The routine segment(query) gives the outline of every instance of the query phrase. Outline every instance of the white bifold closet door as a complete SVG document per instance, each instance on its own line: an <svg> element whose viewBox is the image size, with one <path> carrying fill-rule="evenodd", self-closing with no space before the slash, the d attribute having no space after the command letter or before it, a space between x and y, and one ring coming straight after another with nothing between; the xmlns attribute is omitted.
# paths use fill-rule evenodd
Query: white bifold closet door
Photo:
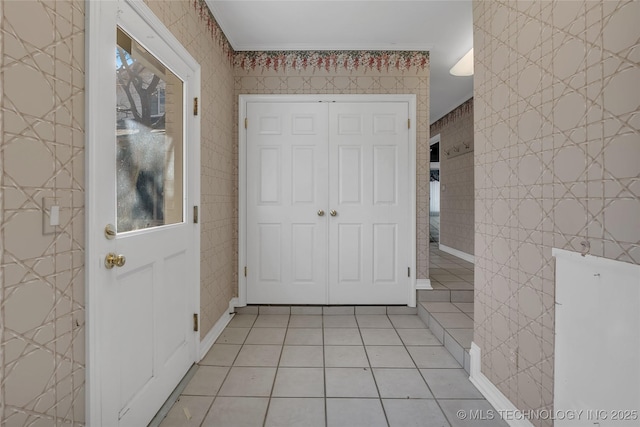
<svg viewBox="0 0 640 427"><path fill-rule="evenodd" d="M409 295L410 237L409 133L408 129L409 107L407 102L276 102L270 103L248 102L247 110L247 303L300 304L407 304Z"/></svg>

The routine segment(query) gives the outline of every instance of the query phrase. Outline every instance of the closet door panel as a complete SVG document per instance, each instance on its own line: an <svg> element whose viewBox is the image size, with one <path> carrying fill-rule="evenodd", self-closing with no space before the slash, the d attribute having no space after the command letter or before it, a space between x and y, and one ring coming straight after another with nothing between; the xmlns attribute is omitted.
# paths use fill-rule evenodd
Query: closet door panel
<svg viewBox="0 0 640 427"><path fill-rule="evenodd" d="M329 303L334 304L407 304L409 279L407 272L410 262L407 242L410 220L409 170L409 135L407 124L409 112L407 103L332 103L329 108L329 209L336 212L329 220Z"/></svg>
<svg viewBox="0 0 640 427"><path fill-rule="evenodd" d="M326 210L327 190L327 105L315 103L247 103L247 303L312 304L325 304L327 300L327 216L317 214L321 210Z"/></svg>

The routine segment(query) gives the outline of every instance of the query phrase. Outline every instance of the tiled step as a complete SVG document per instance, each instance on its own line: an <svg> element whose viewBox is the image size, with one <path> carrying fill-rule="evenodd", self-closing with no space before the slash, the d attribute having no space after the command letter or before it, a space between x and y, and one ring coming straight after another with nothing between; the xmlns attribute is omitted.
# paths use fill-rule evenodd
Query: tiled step
<svg viewBox="0 0 640 427"><path fill-rule="evenodd" d="M473 337L473 314L470 310L474 307L468 303L462 303L458 304L450 302L427 302L423 301L418 303L418 315L429 328L436 337L468 373L470 373L470 360L469 351Z"/></svg>
<svg viewBox="0 0 640 427"><path fill-rule="evenodd" d="M417 299L420 302L444 302L467 303L473 303L474 297L474 290L461 290L439 289L433 289L431 290L418 290Z"/></svg>

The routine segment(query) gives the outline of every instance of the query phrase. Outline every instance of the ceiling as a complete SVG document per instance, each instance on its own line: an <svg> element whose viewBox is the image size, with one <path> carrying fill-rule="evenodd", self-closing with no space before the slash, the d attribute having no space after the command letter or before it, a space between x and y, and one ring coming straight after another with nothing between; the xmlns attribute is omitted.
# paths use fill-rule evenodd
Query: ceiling
<svg viewBox="0 0 640 427"><path fill-rule="evenodd" d="M206 0L217 21L234 49L239 51L293 50L430 50L430 123L434 122L473 95L473 77L454 77L449 74L449 70L473 45L471 0L232 0Z"/></svg>

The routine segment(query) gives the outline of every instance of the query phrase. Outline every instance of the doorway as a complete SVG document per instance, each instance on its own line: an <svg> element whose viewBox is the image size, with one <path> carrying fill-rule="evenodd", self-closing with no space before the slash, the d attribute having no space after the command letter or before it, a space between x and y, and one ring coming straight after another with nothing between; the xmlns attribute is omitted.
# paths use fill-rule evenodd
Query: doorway
<svg viewBox="0 0 640 427"><path fill-rule="evenodd" d="M240 169L241 230L240 243L241 272L240 295L241 303L302 304L415 304L415 131L411 126L411 120L415 121L415 96L351 96L241 96Z"/></svg>
<svg viewBox="0 0 640 427"><path fill-rule="evenodd" d="M440 161L440 134L437 134L430 139L430 193L429 226L429 243L439 243L440 239Z"/></svg>

